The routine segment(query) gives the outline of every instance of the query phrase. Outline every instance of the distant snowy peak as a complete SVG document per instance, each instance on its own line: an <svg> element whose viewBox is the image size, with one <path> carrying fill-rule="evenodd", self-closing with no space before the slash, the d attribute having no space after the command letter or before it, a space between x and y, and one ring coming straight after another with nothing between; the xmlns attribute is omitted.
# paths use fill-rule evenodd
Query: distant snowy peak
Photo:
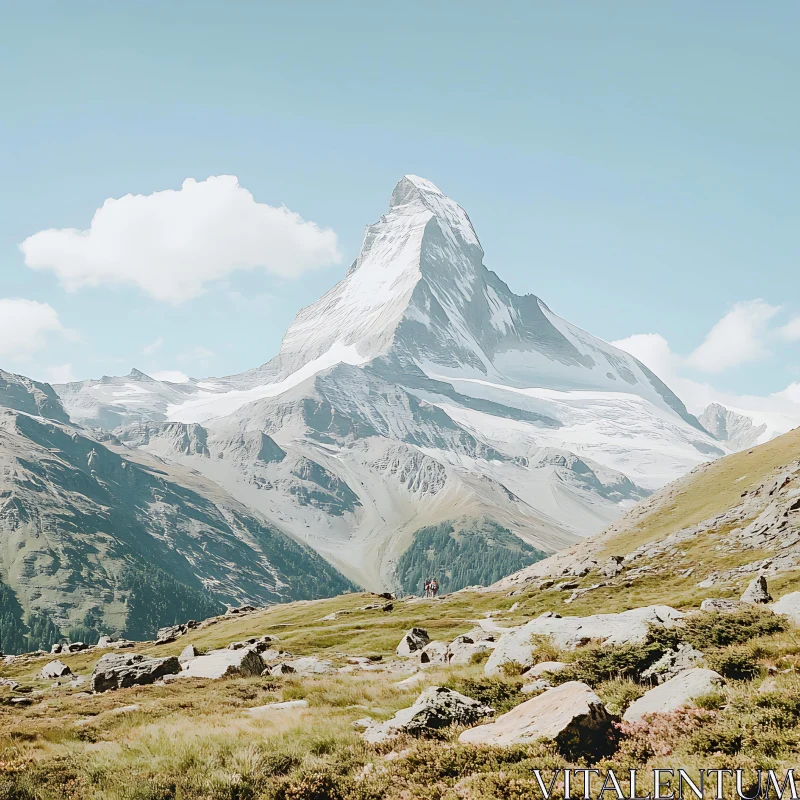
<svg viewBox="0 0 800 800"><path fill-rule="evenodd" d="M700 416L699 420L704 427L732 451L743 450L768 441L787 432L800 424L800 420L775 412L764 412L728 407L718 403L711 403Z"/></svg>

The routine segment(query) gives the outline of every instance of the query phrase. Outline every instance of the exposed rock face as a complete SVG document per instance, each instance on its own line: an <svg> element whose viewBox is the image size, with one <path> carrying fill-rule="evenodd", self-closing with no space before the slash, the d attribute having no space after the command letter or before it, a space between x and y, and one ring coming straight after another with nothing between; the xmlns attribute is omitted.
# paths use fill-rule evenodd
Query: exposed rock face
<svg viewBox="0 0 800 800"><path fill-rule="evenodd" d="M516 707L493 722L463 731L458 740L465 744L504 746L522 745L541 739L553 740L562 751L572 755L602 752L607 745L613 720L600 699L587 685L575 680L550 689Z"/></svg>
<svg viewBox="0 0 800 800"><path fill-rule="evenodd" d="M676 650L669 650L655 663L641 673L642 681L651 681L659 684L664 683L682 672L695 666L703 657L703 653L695 649L690 644L680 644Z"/></svg>
<svg viewBox="0 0 800 800"><path fill-rule="evenodd" d="M711 403L703 412L698 421L720 441L725 443L732 451L737 451L752 447L776 435L777 431L769 431L766 422L756 425L750 417L737 413L717 403Z"/></svg>
<svg viewBox="0 0 800 800"><path fill-rule="evenodd" d="M716 671L700 668L694 668L685 671L649 691L631 704L623 716L623 721L632 722L640 720L649 714L670 712L693 705L695 699L711 692L725 683L723 679Z"/></svg>
<svg viewBox="0 0 800 800"><path fill-rule="evenodd" d="M406 632L397 647L396 650L397 655L403 657L408 657L417 653L423 649L430 641L427 631L421 628L415 627Z"/></svg>
<svg viewBox="0 0 800 800"><path fill-rule="evenodd" d="M158 630L157 637L155 644L159 645L173 642L179 637L185 634L188 630L187 625L183 624L178 624L178 625L163 627Z"/></svg>
<svg viewBox="0 0 800 800"><path fill-rule="evenodd" d="M256 676L262 673L265 665L263 660L253 646L236 650L223 649L212 651L205 655L198 656L185 662L180 673L181 678L197 677L214 679L231 676Z"/></svg>
<svg viewBox="0 0 800 800"><path fill-rule="evenodd" d="M183 664L199 656L199 654L193 644L188 644L182 651L178 657L179 662Z"/></svg>
<svg viewBox="0 0 800 800"><path fill-rule="evenodd" d="M755 605L771 603L772 598L768 590L767 581L765 575L759 575L750 582L741 597L741 602Z"/></svg>
<svg viewBox="0 0 800 800"><path fill-rule="evenodd" d="M783 615L789 618L793 624L800 625L800 592L793 592L783 596L776 602L770 606L774 613Z"/></svg>
<svg viewBox="0 0 800 800"><path fill-rule="evenodd" d="M51 661L43 667L40 674L43 679L55 679L72 675L70 667L59 660Z"/></svg>
<svg viewBox="0 0 800 800"><path fill-rule="evenodd" d="M362 735L369 742L377 744L401 733L418 736L430 731L456 724L461 725L472 724L494 714L493 709L473 699L452 690L441 687L430 687L421 693L413 705L400 711L391 719L382 723L377 723L370 719L362 720L357 724L365 729Z"/></svg>
<svg viewBox="0 0 800 800"><path fill-rule="evenodd" d="M138 685L150 684L165 676L180 673L181 665L176 657L158 658L149 658L136 654L122 654L110 653L103 656L99 661L92 675L90 684L93 691L101 692Z"/></svg>

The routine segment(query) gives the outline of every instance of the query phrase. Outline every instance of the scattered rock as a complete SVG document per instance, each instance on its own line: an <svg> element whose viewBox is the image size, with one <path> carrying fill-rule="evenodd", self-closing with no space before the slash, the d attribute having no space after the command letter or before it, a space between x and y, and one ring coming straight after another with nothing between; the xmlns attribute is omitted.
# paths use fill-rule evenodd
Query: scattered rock
<svg viewBox="0 0 800 800"><path fill-rule="evenodd" d="M257 607L250 605L243 605L243 606L232 608L227 609L225 613L226 616L232 616L246 614L251 613L258 610Z"/></svg>
<svg viewBox="0 0 800 800"><path fill-rule="evenodd" d="M783 596L771 606L771 610L775 613L788 617L793 624L800 625L800 592L793 592Z"/></svg>
<svg viewBox="0 0 800 800"><path fill-rule="evenodd" d="M88 649L89 645L83 642L73 642L62 646L61 652L63 653L67 652L72 653L80 652ZM68 648L65 650L64 648Z"/></svg>
<svg viewBox="0 0 800 800"><path fill-rule="evenodd" d="M700 668L694 668L682 672L669 680L650 690L631 704L623 716L623 720L627 722L639 721L646 715L656 713L667 713L692 705L695 699L713 691L725 682L716 671Z"/></svg>
<svg viewBox="0 0 800 800"><path fill-rule="evenodd" d="M55 660L50 662L43 667L40 672L41 677L46 680L51 679L56 679L73 675L72 674L70 667L59 660Z"/></svg>
<svg viewBox="0 0 800 800"><path fill-rule="evenodd" d="M599 570L599 571L602 576L611 579L623 571L623 556L611 556L606 562Z"/></svg>
<svg viewBox="0 0 800 800"><path fill-rule="evenodd" d="M422 650L430 641L427 631L421 628L415 627L406 632L397 647L396 650L397 655L403 657L408 657Z"/></svg>
<svg viewBox="0 0 800 800"><path fill-rule="evenodd" d="M701 602L700 610L706 612L711 612L730 613L736 611L740 605L738 602L720 598L709 598Z"/></svg>
<svg viewBox="0 0 800 800"><path fill-rule="evenodd" d="M113 636L109 635L105 635L100 637L96 645L97 648L107 648L112 646L116 640Z"/></svg>
<svg viewBox="0 0 800 800"><path fill-rule="evenodd" d="M105 655L99 660L91 677L91 689L96 692L101 692L123 688L135 685L151 684L166 675L180 673L181 665L175 656L164 658L149 658L139 654L126 654L110 653Z"/></svg>
<svg viewBox="0 0 800 800"><path fill-rule="evenodd" d="M527 675L530 677L539 678L549 673L559 672L568 666L566 663L557 661L547 661L537 663L528 670Z"/></svg>
<svg viewBox="0 0 800 800"><path fill-rule="evenodd" d="M6 678L0 678L0 686L4 686L8 688L12 691L16 691L20 688L20 684L16 681L12 679Z"/></svg>
<svg viewBox="0 0 800 800"><path fill-rule="evenodd" d="M690 644L680 644L676 650L666 651L661 658L648 668L643 671L641 675L642 680L646 682L665 683L684 671L693 668L703 657L703 653L695 649Z"/></svg>
<svg viewBox="0 0 800 800"><path fill-rule="evenodd" d="M584 683L572 681L550 689L516 707L493 722L464 731L459 738L460 743L482 745L507 746L531 743L541 738L556 742L561 750L570 755L597 753L605 749L611 736L613 719L598 696Z"/></svg>
<svg viewBox="0 0 800 800"><path fill-rule="evenodd" d="M307 708L309 706L308 701L301 699L290 701L274 703L261 706L245 709L245 713L249 716L258 718L268 716L276 712L280 712Z"/></svg>
<svg viewBox="0 0 800 800"><path fill-rule="evenodd" d="M430 687L423 691L413 705L396 713L394 717L386 722L378 723L371 719L360 720L356 725L365 729L361 735L369 742L378 744L401 733L417 736L423 735L427 732L456 724L461 725L473 724L493 714L493 709L467 696L443 687Z"/></svg>
<svg viewBox="0 0 800 800"><path fill-rule="evenodd" d="M495 648L497 636L493 633L485 631L480 628L475 628L467 634L461 635L455 638L448 648L448 663L454 665L465 665L471 663L473 656L478 653L489 652Z"/></svg>
<svg viewBox="0 0 800 800"><path fill-rule="evenodd" d="M33 704L33 700L28 697L15 697L10 700L11 705L22 707L23 706L29 706Z"/></svg>
<svg viewBox="0 0 800 800"><path fill-rule="evenodd" d="M198 656L184 663L183 668L179 675L180 678L198 677L216 679L231 676L256 676L261 675L264 669L264 662L253 646L237 650L224 649L212 651L207 654Z"/></svg>
<svg viewBox="0 0 800 800"><path fill-rule="evenodd" d="M759 575L751 581L744 592L741 597L741 602L751 604L766 604L771 602L772 598L769 593L765 575Z"/></svg>

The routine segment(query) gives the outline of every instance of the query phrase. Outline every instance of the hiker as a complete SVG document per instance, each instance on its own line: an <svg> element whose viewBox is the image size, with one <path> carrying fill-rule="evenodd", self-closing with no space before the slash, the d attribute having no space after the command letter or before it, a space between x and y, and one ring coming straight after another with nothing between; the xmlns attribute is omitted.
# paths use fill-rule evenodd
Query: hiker
<svg viewBox="0 0 800 800"><path fill-rule="evenodd" d="M431 595L431 583L430 579L425 579L424 587L425 593L424 597L429 598Z"/></svg>
<svg viewBox="0 0 800 800"><path fill-rule="evenodd" d="M430 584L431 596L436 597L438 593L439 587L438 581L433 579Z"/></svg>

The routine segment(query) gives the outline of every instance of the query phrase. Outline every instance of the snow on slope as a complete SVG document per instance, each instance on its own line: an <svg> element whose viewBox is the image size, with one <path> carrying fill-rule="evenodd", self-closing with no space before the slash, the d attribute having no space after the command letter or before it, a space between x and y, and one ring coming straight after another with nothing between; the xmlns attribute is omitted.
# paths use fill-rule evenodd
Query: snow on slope
<svg viewBox="0 0 800 800"><path fill-rule="evenodd" d="M284 337L279 354L267 364L239 375L176 386L136 382L149 395L115 393L109 400L125 422L161 422L161 428L120 434L132 445L186 461L301 540L309 542L350 577L372 587L391 585L393 564L418 528L468 514L491 517L544 551L552 551L597 531L644 494L724 451L668 388L638 360L556 316L537 296L517 296L483 264L483 250L466 213L428 180L407 175L394 187L388 212L366 230L362 250L342 281L297 316ZM70 413L81 415L88 393L97 402L96 387L72 387L62 395ZM257 453L275 445L284 456L265 462ZM103 426L112 418L100 404L91 414ZM184 443L199 436L209 452Z"/></svg>

